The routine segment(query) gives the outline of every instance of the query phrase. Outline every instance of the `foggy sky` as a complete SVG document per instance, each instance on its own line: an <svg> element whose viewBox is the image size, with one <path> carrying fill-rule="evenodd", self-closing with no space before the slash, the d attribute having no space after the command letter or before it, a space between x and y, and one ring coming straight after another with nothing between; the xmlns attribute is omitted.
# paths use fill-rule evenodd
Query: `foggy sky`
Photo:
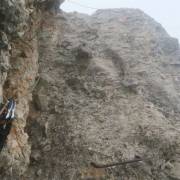
<svg viewBox="0 0 180 180"><path fill-rule="evenodd" d="M89 7L100 9L111 8L139 8L152 17L157 21L163 25L163 26L170 35L179 39L180 41L180 0L66 0L66 2L60 8L67 12L77 11L82 13L91 14L96 11L95 10L95 9L88 8ZM81 5L87 6L87 8L80 6ZM79 5L78 4L74 3L79 3Z"/></svg>

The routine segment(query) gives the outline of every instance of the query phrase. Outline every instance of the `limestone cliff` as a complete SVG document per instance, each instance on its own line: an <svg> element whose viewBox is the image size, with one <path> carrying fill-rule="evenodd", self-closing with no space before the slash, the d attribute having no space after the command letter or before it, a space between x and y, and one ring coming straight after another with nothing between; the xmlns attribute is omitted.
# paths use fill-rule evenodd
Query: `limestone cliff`
<svg viewBox="0 0 180 180"><path fill-rule="evenodd" d="M2 93L7 97L14 96L18 103L16 114L17 118L14 124L14 128L8 138L7 145L1 153L1 179L12 179L67 180L105 179L142 180L166 180L179 179L180 161L180 128L179 117L180 113L179 80L180 49L177 39L171 38L161 26L151 18L139 10L131 9L100 10L91 16L75 13L68 13L58 12L58 6L63 1L29 1L23 4L14 3L13 11L19 14L19 18L11 14L1 21L2 44L1 49L1 75ZM132 159L136 156L142 157L145 161L129 165L103 169L95 169L89 163L94 162L102 164ZM6 1L2 1L2 7L6 7ZM6 15L2 9L0 9L1 14ZM8 26L13 28L10 32Z"/></svg>

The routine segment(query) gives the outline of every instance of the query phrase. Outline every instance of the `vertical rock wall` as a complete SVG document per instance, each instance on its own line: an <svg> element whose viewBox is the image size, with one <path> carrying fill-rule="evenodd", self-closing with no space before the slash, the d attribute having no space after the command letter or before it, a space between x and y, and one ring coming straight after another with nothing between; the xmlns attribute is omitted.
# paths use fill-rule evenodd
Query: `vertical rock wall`
<svg viewBox="0 0 180 180"><path fill-rule="evenodd" d="M179 69L171 64L178 64L180 59L178 41L168 35L161 25L139 10L127 9L117 9L113 10L99 10L92 16L75 13L43 16L45 21L39 37L39 82L34 92L34 98L28 120L28 128L29 139L32 144L31 159L29 168L25 175L27 179L47 180L51 179L84 180L90 179L97 180L101 179L146 180L169 180L178 177L180 143L179 134L180 124L178 120L179 116L179 88L178 84L179 74ZM136 156L141 156L145 161L136 164L105 169L94 169L90 164L94 162L102 164L132 159Z"/></svg>
<svg viewBox="0 0 180 180"><path fill-rule="evenodd" d="M170 37L162 27L152 19L141 11L129 9L118 9L97 11L94 15L90 16L75 13L71 14L58 13L61 0L0 0L0 101L6 102L6 98L14 97L17 103L16 118L6 144L0 155L0 179L55 180L64 179L70 180L105 179L142 180L170 180L179 178L180 157L179 122L180 106L179 89L179 67L180 55L179 44L176 39ZM96 169L91 166L91 162L105 164L132 159L137 155L143 157L144 161L136 164L106 169Z"/></svg>
<svg viewBox="0 0 180 180"><path fill-rule="evenodd" d="M0 156L0 175L1 179L6 178L19 179L26 169L29 163L29 159L31 150L28 140L28 136L25 130L26 122L29 112L29 103L32 99L32 92L34 88L35 80L38 75L38 46L37 35L41 26L41 17L44 12L57 13L61 2L60 0L56 1L39 1L37 0L33 1L19 0L15 1L7 0L2 0L0 3L0 75L1 73L0 82L0 101L5 103L8 98L14 98L17 104L16 113L16 118L13 124L13 126L7 140L7 143L3 149Z"/></svg>

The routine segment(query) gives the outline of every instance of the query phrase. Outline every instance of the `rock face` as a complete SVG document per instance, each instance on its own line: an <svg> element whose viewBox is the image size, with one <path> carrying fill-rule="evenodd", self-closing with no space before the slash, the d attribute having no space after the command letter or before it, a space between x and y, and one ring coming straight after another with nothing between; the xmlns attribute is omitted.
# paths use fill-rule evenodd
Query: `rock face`
<svg viewBox="0 0 180 180"><path fill-rule="evenodd" d="M180 113L179 81L180 53L178 40L170 37L160 25L140 10L130 9L99 10L92 16L74 13L68 14L62 12L57 13L59 4L64 1L16 1L13 10L22 17L9 21L5 17L1 23L1 62L1 94L16 97L18 103L16 115L17 119L14 125L15 130L10 133L7 144L0 156L1 179L12 179L63 180L80 180L95 179L114 180L118 179L127 180L166 180L179 179L180 155L180 125L179 121ZM144 161L134 164L104 169L92 168L91 163L105 164L133 159L137 156L141 157ZM11 6L10 1L1 1L0 13L6 15L1 7ZM24 22L29 29L19 30ZM10 19L16 17L11 14L7 15ZM14 28L9 33L8 26Z"/></svg>
<svg viewBox="0 0 180 180"><path fill-rule="evenodd" d="M20 179L22 174L26 171L27 167L29 164L30 150L30 146L28 142L28 136L24 129L26 125L26 120L28 116L29 112L29 102L32 98L32 92L38 71L38 55L37 36L39 29L41 25L41 17L44 12L44 6L38 3L41 1L25 0L2 0L0 3L0 103L3 101L5 104L7 98L13 97L16 101L17 105L16 114L16 121L13 123L13 127L8 137L6 145L1 153L0 158L0 179ZM51 10L46 8L46 12L55 13L56 9L54 5L52 5ZM58 0L57 2L53 0L53 4L59 5L63 1Z"/></svg>
<svg viewBox="0 0 180 180"><path fill-rule="evenodd" d="M84 179L127 179L131 180L174 179L179 178L178 169L180 160L178 156L180 139L179 116L180 109L179 86L179 72L180 54L178 41L170 37L162 27L152 19L139 10L125 9L116 9L114 10L100 10L90 17L82 14L60 14L55 17L48 15L44 17L46 21L39 36L39 82L34 93L34 99L29 117L28 132L32 145L31 162L25 177L31 179L47 180L52 179ZM106 169L95 169L90 166L91 161L102 164L132 159L136 156L146 158L143 162L130 165Z"/></svg>

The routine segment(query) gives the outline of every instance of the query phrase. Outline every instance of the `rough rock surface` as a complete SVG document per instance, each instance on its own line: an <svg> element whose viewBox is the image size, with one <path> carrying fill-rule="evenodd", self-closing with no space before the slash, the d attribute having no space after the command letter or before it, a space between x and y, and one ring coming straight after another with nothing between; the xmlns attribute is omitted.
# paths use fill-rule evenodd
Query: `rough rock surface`
<svg viewBox="0 0 180 180"><path fill-rule="evenodd" d="M28 116L29 112L29 102L32 98L32 92L37 74L38 66L37 62L38 60L38 56L37 35L39 30L41 26L41 17L44 12L44 8L45 0L42 6L41 1L37 0L1 0L0 3L0 101L5 103L7 98L13 97L17 101L16 120L13 124L13 127L8 137L7 143L0 155L0 179L20 179L22 174L26 171L27 167L29 164L30 150L30 146L28 142L28 136L24 129L26 125L26 120ZM48 0L46 3L52 4L50 12L55 13L56 6L60 4L63 0L52 1ZM48 12L48 9L45 10Z"/></svg>
<svg viewBox="0 0 180 180"><path fill-rule="evenodd" d="M170 37L160 25L140 10L126 9L116 9L112 10L100 10L90 17L85 15L75 13L71 14L60 14L55 16L49 15L45 16L46 22L43 26L39 38L39 82L34 93L27 129L29 140L32 145L30 166L25 176L28 179L58 180L97 179L147 180L162 180L179 179L180 159L179 155L180 131L179 114L180 110L179 85L180 79L179 75L180 53L178 41ZM130 165L105 169L95 169L90 166L91 161L103 164L132 159L136 156L146 158L143 162Z"/></svg>
<svg viewBox="0 0 180 180"><path fill-rule="evenodd" d="M68 14L59 11L59 6L64 0L0 0L0 71L1 75L0 84L0 102L5 101L5 97L14 97L17 102L16 120L7 141L7 145L0 154L0 179L5 180L11 179L44 180L85 180L89 179L128 180L176 180L180 178L179 170L180 166L180 99L179 95L180 89L179 85L180 49L177 39L171 38L161 26L151 18L139 10L129 9L100 10L91 16L76 13ZM142 157L145 161L129 165L103 169L94 169L89 163L94 162L102 164L132 159L136 156Z"/></svg>

